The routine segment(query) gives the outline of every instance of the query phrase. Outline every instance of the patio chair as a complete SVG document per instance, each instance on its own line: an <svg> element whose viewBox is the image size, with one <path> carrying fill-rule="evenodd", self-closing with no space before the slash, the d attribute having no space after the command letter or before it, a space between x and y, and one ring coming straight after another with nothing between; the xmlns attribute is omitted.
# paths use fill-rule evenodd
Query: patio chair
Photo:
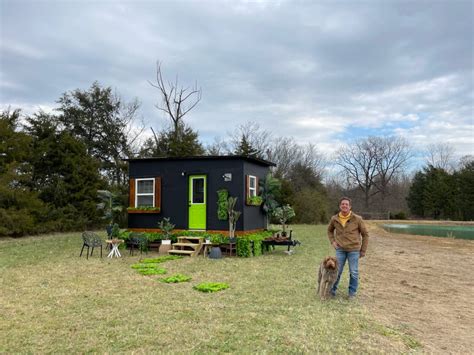
<svg viewBox="0 0 474 355"><path fill-rule="evenodd" d="M92 248L90 255L92 256L95 247L100 247L101 252L100 253L101 259L102 257L102 241L100 237L94 233L89 231L85 231L82 235L83 243L82 249L81 250L80 257L82 257L82 254L85 247L87 247L87 253L86 255L88 260L89 253L89 249Z"/></svg>
<svg viewBox="0 0 474 355"><path fill-rule="evenodd" d="M141 256L143 252L143 249L147 255L148 247L148 240L144 234L136 232L132 232L130 235L128 244L130 247L130 253L133 257L133 251L135 247L136 248L140 251Z"/></svg>

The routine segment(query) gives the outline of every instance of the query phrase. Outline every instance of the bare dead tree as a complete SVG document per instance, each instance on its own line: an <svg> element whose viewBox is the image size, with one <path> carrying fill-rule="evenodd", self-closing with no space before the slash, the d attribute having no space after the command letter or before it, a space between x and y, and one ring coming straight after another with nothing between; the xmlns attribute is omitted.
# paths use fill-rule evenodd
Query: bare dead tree
<svg viewBox="0 0 474 355"><path fill-rule="evenodd" d="M158 60L157 65L156 84L149 82L151 85L159 90L161 98L161 103L154 106L159 110L165 112L167 116L171 119L174 129L175 139L179 133L179 128L182 123L183 117L195 107L200 102L202 95L202 89L197 86L197 81L192 88L180 86L178 81L178 77L177 75L174 82L169 81L165 85L161 69L161 64Z"/></svg>
<svg viewBox="0 0 474 355"><path fill-rule="evenodd" d="M375 181L379 174L378 169L380 154L380 145L378 137L369 137L366 139L360 139L351 144L344 146L337 151L335 162L341 167L349 182L350 183L358 187L364 194L365 209L368 209L370 197L378 192L372 190L375 185Z"/></svg>
<svg viewBox="0 0 474 355"><path fill-rule="evenodd" d="M377 158L378 163L376 167L377 177L374 181L374 184L377 190L381 195L382 210L385 211L385 200L389 192L389 185L395 177L403 173L406 166L412 156L412 153L408 141L402 137L385 137L383 138L377 137L376 141L378 157Z"/></svg>
<svg viewBox="0 0 474 355"><path fill-rule="evenodd" d="M453 159L455 151L454 147L448 143L438 143L432 143L426 146L426 163L436 168L440 168L449 171L453 171Z"/></svg>

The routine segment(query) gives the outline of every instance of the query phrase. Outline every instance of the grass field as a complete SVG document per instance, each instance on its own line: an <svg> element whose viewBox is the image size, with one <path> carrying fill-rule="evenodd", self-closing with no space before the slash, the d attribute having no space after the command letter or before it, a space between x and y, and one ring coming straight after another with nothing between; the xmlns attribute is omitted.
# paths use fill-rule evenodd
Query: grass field
<svg viewBox="0 0 474 355"><path fill-rule="evenodd" d="M282 248L255 258L227 258L211 260L200 257L169 261L159 265L168 270L167 275L143 276L130 267L140 259L140 255L131 257L126 251L121 259L98 258L99 253L88 259L78 257L82 244L80 233L54 235L0 240L1 303L0 320L0 353L129 352L147 353L154 352L191 352L198 353L221 352L245 353L264 352L296 353L395 352L417 347L417 341L408 335L383 326L375 321L358 301L349 302L344 295L347 285L347 275L345 275L337 298L323 304L315 297L316 269L322 257L329 253L324 226L301 226L293 226L295 237L302 242L291 256L286 255ZM201 282L227 282L231 288L215 293L200 293L191 287ZM190 282L167 284L157 280L179 273L193 277Z"/></svg>

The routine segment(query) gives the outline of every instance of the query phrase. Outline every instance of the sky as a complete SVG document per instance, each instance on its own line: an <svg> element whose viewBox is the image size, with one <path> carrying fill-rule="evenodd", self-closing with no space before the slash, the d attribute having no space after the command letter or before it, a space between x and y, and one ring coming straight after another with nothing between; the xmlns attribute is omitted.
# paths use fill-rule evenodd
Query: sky
<svg viewBox="0 0 474 355"><path fill-rule="evenodd" d="M62 93L76 89L87 90L94 81L113 88L126 102L138 98L142 104L139 113L148 126L160 129L169 122L155 106L160 100L157 90L150 85L156 78L156 61L161 61L164 79L173 80L177 77L183 86L192 86L196 81L202 89L202 100L184 119L195 129L204 143L212 143L215 137L224 138L240 124L255 122L276 136L293 137L302 144L310 142L329 157L344 143L369 136L404 136L419 153L430 143L447 143L453 146L458 157L474 153L474 48L473 33L474 1L381 1L377 0L353 1L179 1L96 1L0 0L0 108L22 108L25 113L52 110Z"/></svg>

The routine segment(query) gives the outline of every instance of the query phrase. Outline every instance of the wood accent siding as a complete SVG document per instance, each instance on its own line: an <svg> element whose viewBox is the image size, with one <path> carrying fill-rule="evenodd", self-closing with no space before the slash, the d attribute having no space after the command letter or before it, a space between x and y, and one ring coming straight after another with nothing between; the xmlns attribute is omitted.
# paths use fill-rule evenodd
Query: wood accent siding
<svg viewBox="0 0 474 355"><path fill-rule="evenodd" d="M131 178L129 181L129 207L136 207L135 204L135 191L136 187L135 179Z"/></svg>

